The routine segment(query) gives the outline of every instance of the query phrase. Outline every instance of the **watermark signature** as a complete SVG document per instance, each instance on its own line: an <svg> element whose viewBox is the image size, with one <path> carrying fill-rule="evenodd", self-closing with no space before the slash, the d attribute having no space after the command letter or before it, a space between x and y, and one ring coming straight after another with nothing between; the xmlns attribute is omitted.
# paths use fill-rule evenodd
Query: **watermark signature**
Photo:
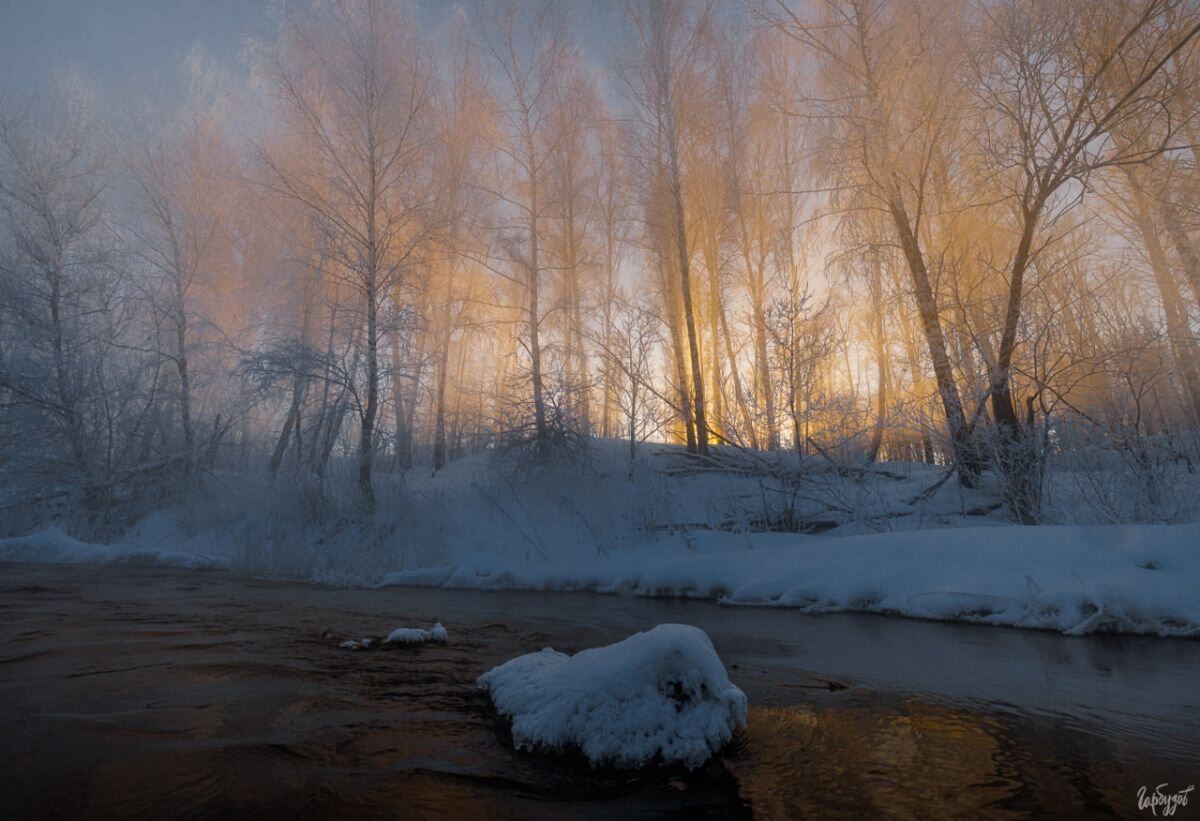
<svg viewBox="0 0 1200 821"><path fill-rule="evenodd" d="M1138 810L1150 809L1153 816L1158 816L1161 808L1163 817L1173 816L1179 807L1186 807L1188 803L1188 797L1196 785L1190 785L1184 789L1173 792L1165 791L1169 784L1164 783L1156 786L1152 793L1148 792L1147 787L1142 785L1137 791Z"/></svg>

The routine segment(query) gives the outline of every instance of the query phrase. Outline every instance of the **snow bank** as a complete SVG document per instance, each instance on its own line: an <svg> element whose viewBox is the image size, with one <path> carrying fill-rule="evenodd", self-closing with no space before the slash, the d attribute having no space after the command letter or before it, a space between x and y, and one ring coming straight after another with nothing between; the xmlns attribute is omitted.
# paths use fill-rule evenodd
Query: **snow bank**
<svg viewBox="0 0 1200 821"><path fill-rule="evenodd" d="M52 527L26 536L0 539L0 561L19 562L117 565L162 566L200 569L229 568L230 557L206 555L124 544L91 544L74 539L58 528Z"/></svg>
<svg viewBox="0 0 1200 821"><path fill-rule="evenodd" d="M745 725L747 708L745 693L732 684L706 633L696 627L666 623L607 647L584 650L572 657L549 648L513 659L478 678L479 686L487 689L500 714L511 717L514 745L519 749L579 747L593 765L639 766L660 757L663 762L679 762L693 770L731 740L734 729Z"/></svg>
<svg viewBox="0 0 1200 821"><path fill-rule="evenodd" d="M1054 630L1072 634L1112 631L1177 636L1200 635L1200 525L1053 525L1030 527L1001 524L1003 509L981 517L998 499L993 476L972 492L950 483L938 494L915 505L911 500L942 474L936 466L888 463L888 476L859 483L807 462L799 518L838 526L821 536L760 532L768 501L778 496L760 475L705 471L693 473L676 448L646 448L639 459L636 481L628 481L625 456L607 443L597 443L594 462L582 470L559 465L528 477L512 477L485 454L456 461L433 477L409 476L389 490L391 500L372 521L359 520L350 506L330 525L315 525L299 513L303 493L285 505L247 478L224 476L213 494L196 494L187 506L149 516L113 545L86 545L55 529L0 541L0 561L16 561L220 567L347 586L388 584L489 589L581 590L716 599L725 604L792 607L808 612L859 611ZM869 527L899 527L896 531L864 533Z"/></svg>
<svg viewBox="0 0 1200 821"><path fill-rule="evenodd" d="M490 589L579 590L718 599L723 604L793 607L812 613L855 611L1055 630L1074 635L1104 631L1200 637L1200 524L1170 526L1007 526L872 534L868 536L825 537L770 534L743 536L714 532L692 533L685 544L662 542L604 557L584 557L542 562L519 562L485 554L467 557L455 565L387 576L383 583Z"/></svg>
<svg viewBox="0 0 1200 821"><path fill-rule="evenodd" d="M439 621L429 630L418 628L401 627L394 630L384 639L385 643L392 643L415 644L430 642L445 643L448 637L447 631Z"/></svg>

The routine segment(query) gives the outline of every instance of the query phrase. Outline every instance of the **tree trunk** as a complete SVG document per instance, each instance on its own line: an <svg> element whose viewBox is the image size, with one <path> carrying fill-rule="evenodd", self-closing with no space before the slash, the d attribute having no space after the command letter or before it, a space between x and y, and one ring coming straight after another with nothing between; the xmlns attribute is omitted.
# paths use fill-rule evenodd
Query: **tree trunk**
<svg viewBox="0 0 1200 821"><path fill-rule="evenodd" d="M658 257L659 269L664 285L664 292L673 359L676 375L676 382L679 398L678 413L684 429L684 437L688 452L694 452L696 448L689 386L689 377L684 350L684 342L680 319L680 301L678 293L679 287L677 280L671 273L664 253L659 250Z"/></svg>
<svg viewBox="0 0 1200 821"><path fill-rule="evenodd" d="M960 482L970 488L977 484L982 468L971 432L967 426L959 393L955 382L939 317L939 313L921 250L910 225L905 207L897 192L893 192L888 205L912 279L920 319L926 339L943 408L948 424L953 454L957 462Z"/></svg>
<svg viewBox="0 0 1200 821"><path fill-rule="evenodd" d="M720 344L721 316L724 312L722 299L719 264L708 266L708 310L707 314L709 337L709 359L708 368L709 386L706 393L709 402L708 415L712 425L720 434L733 425L732 414L729 413L722 388L723 382L721 364ZM731 368L736 369L736 364L731 362Z"/></svg>
<svg viewBox="0 0 1200 821"><path fill-rule="evenodd" d="M1183 227L1179 214L1179 207L1176 203L1160 200L1159 204L1164 223L1181 262L1196 305L1200 308L1200 253Z"/></svg>
<svg viewBox="0 0 1200 821"><path fill-rule="evenodd" d="M875 427L866 457L868 464L877 461L882 444L886 423L887 405L888 364L884 331L884 308L882 296L882 277L879 267L879 261L876 255L872 276L871 291L872 297L874 344L878 375L876 420Z"/></svg>
<svg viewBox="0 0 1200 821"><path fill-rule="evenodd" d="M577 405L582 434L590 435L590 423L589 378L583 328L581 288L579 278L574 193L573 188L568 188L565 221L565 244L567 273L569 278L570 324L570 348L573 352L574 363L568 359L569 366L574 368L573 390L578 391Z"/></svg>
<svg viewBox="0 0 1200 821"><path fill-rule="evenodd" d="M1168 260L1151 219L1148 198L1143 189L1140 178L1131 170L1126 171L1131 186L1135 222L1144 242L1152 271L1163 305L1170 345L1180 373L1191 413L1195 421L1200 422L1200 375L1196 355L1196 340L1189 325L1187 313L1179 287L1170 269Z"/></svg>
<svg viewBox="0 0 1200 821"><path fill-rule="evenodd" d="M435 425L432 461L432 468L435 473L441 469L446 463L446 392L450 337L448 333L443 336L441 350L438 355L437 374L437 380L435 390Z"/></svg>
<svg viewBox="0 0 1200 821"><path fill-rule="evenodd" d="M303 393L301 376L294 377L292 400L284 424L272 453L268 468L268 477L274 479L277 474L293 433L299 438L299 431L300 409Z"/></svg>
<svg viewBox="0 0 1200 821"><path fill-rule="evenodd" d="M544 402L540 344L539 270L538 195L536 178L530 178L530 216L529 233L530 237L529 282L529 310L528 325L530 341L531 372L535 417L535 428L536 444L539 461L545 463L549 458L549 441ZM535 156L535 151L532 134L527 124L526 130L528 155L531 162Z"/></svg>
<svg viewBox="0 0 1200 821"><path fill-rule="evenodd" d="M375 277L372 272L367 289L367 347L366 351L367 383L367 399L361 422L359 449L358 483L364 510L368 513L374 513L376 501L372 480L375 424L378 412L378 351L376 287Z"/></svg>
<svg viewBox="0 0 1200 821"><path fill-rule="evenodd" d="M705 456L708 452L708 425L705 412L704 386L700 360L700 351L695 319L691 289L690 264L688 253L682 186L675 149L670 149L669 153L671 188L673 202L675 235L679 269L680 287L689 352L693 392L692 407L695 429L695 450Z"/></svg>
<svg viewBox="0 0 1200 821"><path fill-rule="evenodd" d="M195 444L191 410L190 377L186 340L187 332L187 319L183 304L182 283L176 282L176 315L173 320L176 327L176 343L175 360L180 388L180 414L184 437L187 470L191 473L195 460Z"/></svg>

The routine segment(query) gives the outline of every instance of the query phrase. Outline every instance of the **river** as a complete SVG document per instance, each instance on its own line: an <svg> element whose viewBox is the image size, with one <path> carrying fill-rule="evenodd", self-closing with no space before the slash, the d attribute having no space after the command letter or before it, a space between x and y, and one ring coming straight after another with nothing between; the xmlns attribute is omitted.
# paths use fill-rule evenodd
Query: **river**
<svg viewBox="0 0 1200 821"><path fill-rule="evenodd" d="M251 817L438 818L1152 817L1137 808L1138 787L1182 789L1200 777L1200 645L1193 641L1114 636L1066 637L1050 633L847 614L813 616L780 609L726 608L707 602L568 593L486 592L397 588L358 590L246 578L227 572L0 564L0 804L6 817ZM692 623L708 632L735 682L751 700L749 726L724 753L696 772L592 770L579 756L518 753L474 681L479 674L516 655L549 646L568 652L611 642L663 622ZM384 634L397 625L427 626L439 619L451 631L448 645L352 652L337 647L342 639ZM1176 817L1200 815L1200 797L1194 794Z"/></svg>

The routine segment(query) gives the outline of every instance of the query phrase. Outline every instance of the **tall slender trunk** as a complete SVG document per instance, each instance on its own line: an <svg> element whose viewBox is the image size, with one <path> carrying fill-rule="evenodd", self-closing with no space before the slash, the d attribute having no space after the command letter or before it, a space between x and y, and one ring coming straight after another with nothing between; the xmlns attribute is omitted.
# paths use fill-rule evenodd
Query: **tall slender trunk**
<svg viewBox="0 0 1200 821"><path fill-rule="evenodd" d="M910 320L907 314L903 310L900 314L900 325L902 338L905 348L906 358L912 377L912 385L914 393L919 395L923 380L921 374L922 364ZM933 464L935 460L932 438L924 425L919 425L919 434L923 459L928 464Z"/></svg>
<svg viewBox="0 0 1200 821"><path fill-rule="evenodd" d="M665 159L665 182L670 196L671 224L673 231L681 301L687 340L692 386L691 409L695 432L694 443L689 442L689 449L707 455L709 439L705 400L705 390L692 290L686 219L680 158L679 131L676 108L677 98L672 87L672 67L666 28L665 7L661 4L654 4L651 16L651 35L655 52L655 72L660 159Z"/></svg>
<svg viewBox="0 0 1200 821"><path fill-rule="evenodd" d="M411 469L415 463L414 451L416 436L416 416L426 364L426 348L430 337L424 333L418 333L416 348L412 355L413 369L409 397L405 404L403 420L403 435L397 455L398 465L403 469Z"/></svg>
<svg viewBox="0 0 1200 821"><path fill-rule="evenodd" d="M695 432L688 373L684 349L683 331L681 327L678 282L668 269L666 261L660 251L659 258L659 267L665 282L664 297L667 303L668 326L672 343L672 351L676 374L676 380L679 397L679 416L684 428L686 446L689 452L694 452L696 448Z"/></svg>
<svg viewBox="0 0 1200 821"><path fill-rule="evenodd" d="M66 362L65 335L62 313L62 274L60 265L55 265L55 270L50 273L50 301L52 345L55 370L56 398L66 431L66 437L72 460L86 482L90 480L91 468L87 452L76 400Z"/></svg>
<svg viewBox="0 0 1200 821"><path fill-rule="evenodd" d="M774 392L770 377L767 356L766 323L764 306L766 287L764 273L764 261L760 258L756 263L751 253L751 240L749 230L739 197L736 207L741 238L740 242L750 295L755 351L755 374L756 398L761 400L767 419L767 449L772 450L778 447L778 434L775 424Z"/></svg>
<svg viewBox="0 0 1200 821"><path fill-rule="evenodd" d="M398 334L394 331L389 334L392 378L391 383L392 387L395 425L394 438L395 453L393 463L393 468L406 469L412 466L412 445L413 433L409 418L412 407L416 401L416 392L410 397L406 398L402 385L404 377L399 346Z"/></svg>
<svg viewBox="0 0 1200 821"><path fill-rule="evenodd" d="M182 271L177 270L174 280L175 296L174 315L175 335L175 354L174 359L178 375L180 391L179 395L181 423L183 429L187 468L190 472L194 465L196 456L195 443L191 410L191 389L187 342L188 323L185 307L185 297L182 279Z"/></svg>
<svg viewBox="0 0 1200 821"><path fill-rule="evenodd" d="M366 264L364 288L366 304L366 346L367 398L361 421L359 448L358 482L364 510L368 513L373 513L377 504L372 482L375 430L379 401L378 339L379 255L376 229L377 184L373 138L373 129L369 129L370 188L368 194Z"/></svg>
<svg viewBox="0 0 1200 821"><path fill-rule="evenodd" d="M1188 283L1195 303L1200 308L1200 253L1185 229L1180 218L1178 203L1159 199L1159 206L1163 221L1181 262Z"/></svg>
<svg viewBox="0 0 1200 821"><path fill-rule="evenodd" d="M441 348L438 354L437 373L435 391L435 425L432 461L432 468L435 473L446 464L446 390L449 359L450 332L443 333Z"/></svg>
<svg viewBox="0 0 1200 821"><path fill-rule="evenodd" d="M590 435L590 391L586 349L583 328L581 286L579 278L577 239L575 220L575 202L573 185L569 181L573 179L573 170L567 172L568 184L566 198L565 233L566 268L569 279L570 323L570 349L573 353L574 363L568 359L569 365L574 368L574 389L578 391L577 404L580 424L585 435Z"/></svg>
<svg viewBox="0 0 1200 821"><path fill-rule="evenodd" d="M549 457L549 444L544 399L539 331L540 317L537 254L537 221L535 216L531 221L531 262L529 270L529 311L528 325L530 341L531 373L535 414L535 432L539 457L544 461Z"/></svg>
<svg viewBox="0 0 1200 821"><path fill-rule="evenodd" d="M735 355L723 300L718 292L713 292L711 310L713 314L713 346L711 355L714 363L714 393L719 395L721 382L719 364L721 354L717 346L720 336L724 342L724 355L727 362L734 389L734 400L744 428L749 436L750 446L756 450L759 446L756 428L746 397ZM708 240L701 245L706 267L711 271L718 271L720 255L717 245L717 231L709 231ZM733 423L731 417L726 423Z"/></svg>
<svg viewBox="0 0 1200 821"><path fill-rule="evenodd" d="M888 362L884 332L884 306L882 296L883 286L879 260L876 253L874 260L871 288L873 319L873 337L878 376L876 422L871 441L868 448L866 459L868 463L873 463L877 460L882 444L886 425L887 409Z"/></svg>
<svg viewBox="0 0 1200 821"><path fill-rule="evenodd" d="M779 433L776 420L775 393L771 378L767 345L766 317L760 288L760 294L752 308L754 327L756 355L756 378L764 401L767 429L767 450L776 450L779 446Z"/></svg>
<svg viewBox="0 0 1200 821"><path fill-rule="evenodd" d="M603 343L605 362L603 371L602 426L602 437L607 438L613 435L612 423L613 409L613 384L617 376L617 369L609 362L613 341L613 313L615 298L615 240L613 228L606 219L605 250L605 292L603 312Z"/></svg>
<svg viewBox="0 0 1200 821"><path fill-rule="evenodd" d="M1148 197L1136 172L1130 169L1127 173L1132 193L1134 219L1145 246L1154 278L1162 301L1170 344L1184 387L1190 410L1195 421L1200 422L1200 368L1197 361L1197 342L1192 332L1181 292L1169 265L1168 259L1152 220Z"/></svg>
<svg viewBox="0 0 1200 821"><path fill-rule="evenodd" d="M719 264L713 264L708 270L708 303L707 320L709 335L708 389L706 393L709 402L708 415L712 426L720 432L733 424L732 416L729 412L722 387L723 383L721 364L720 341L720 316L723 312L722 291L721 286Z"/></svg>
<svg viewBox="0 0 1200 821"><path fill-rule="evenodd" d="M968 429L959 392L955 382L936 302L921 249L911 227L905 207L898 192L893 191L889 200L889 208L912 279L920 320L926 339L943 408L949 428L952 449L957 462L960 481L966 486L975 487L981 472L981 466L971 431Z"/></svg>
<svg viewBox="0 0 1200 821"><path fill-rule="evenodd" d="M745 393L739 370L736 365L730 330L724 306L720 305L718 309L718 316L721 332L724 339L725 354L730 364L730 371L734 387L734 397L743 419L743 423L749 433L751 447L757 450L760 446L755 424L746 400Z"/></svg>
<svg viewBox="0 0 1200 821"><path fill-rule="evenodd" d="M299 440L300 409L303 397L303 378L298 375L294 377L291 403L284 424L269 461L268 472L269 478L274 479L277 474L293 434Z"/></svg>
<svg viewBox="0 0 1200 821"><path fill-rule="evenodd" d="M369 280L367 291L367 338L366 342L367 398L361 421L359 448L358 482L364 510L368 513L373 513L377 504L372 482L375 430L379 404L378 343L376 280L372 273Z"/></svg>
<svg viewBox="0 0 1200 821"><path fill-rule="evenodd" d="M693 393L692 398L692 408L695 427L695 450L705 456L708 452L708 424L706 419L704 381L701 367L700 352L691 287L690 264L686 234L685 212L676 146L668 149L670 186L672 195L677 259L679 269L680 289L689 351Z"/></svg>
<svg viewBox="0 0 1200 821"><path fill-rule="evenodd" d="M529 182L530 188L530 215L529 228L530 252L528 276L529 305L528 328L530 342L531 372L535 417L536 446L539 460L545 463L549 458L549 439L545 410L540 342L539 272L538 189L537 174L531 169ZM526 146L532 169L536 155L532 127L527 120L525 126Z"/></svg>
<svg viewBox="0 0 1200 821"><path fill-rule="evenodd" d="M322 387L320 408L314 421L312 433L310 437L311 447L308 460L311 468L315 470L319 463L320 450L324 429L330 413L330 398L332 390L331 367L334 351L334 342L336 330L337 303L335 299L331 306L325 352L325 362L322 375Z"/></svg>

